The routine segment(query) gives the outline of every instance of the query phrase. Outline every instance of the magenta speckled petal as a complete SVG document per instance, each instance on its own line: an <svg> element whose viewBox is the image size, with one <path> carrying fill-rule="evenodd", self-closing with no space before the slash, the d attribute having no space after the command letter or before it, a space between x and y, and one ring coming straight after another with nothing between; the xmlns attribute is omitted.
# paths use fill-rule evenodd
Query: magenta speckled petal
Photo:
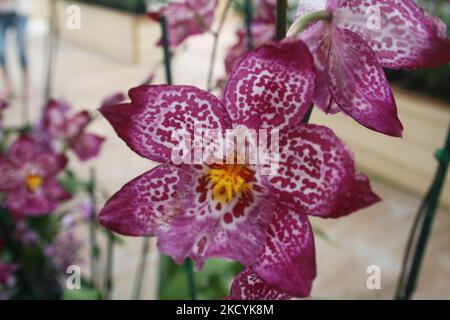
<svg viewBox="0 0 450 320"><path fill-rule="evenodd" d="M301 214L287 208L279 207L272 223L268 230L268 239L263 253L256 263L251 268L267 283L280 291L296 297L305 297L310 296L313 281L316 276L315 252L313 231L306 215Z"/></svg>
<svg viewBox="0 0 450 320"><path fill-rule="evenodd" d="M105 138L99 136L94 134L87 133L83 133L71 142L71 147L81 161L85 161L95 157L99 154L102 145L105 140Z"/></svg>
<svg viewBox="0 0 450 320"><path fill-rule="evenodd" d="M332 104L332 97L328 87L329 77L326 72L328 68L329 60L329 56L331 45L331 39L329 27L325 22L317 22L300 34L300 38L308 47L313 56L317 75L316 84L313 103L325 112L330 113L335 113L339 111L339 109L331 109L329 104Z"/></svg>
<svg viewBox="0 0 450 320"><path fill-rule="evenodd" d="M185 258L189 257L195 260L197 267L201 267L207 257L226 258L236 260L246 265L253 263L262 251L266 240L266 230L273 218L275 206L275 200L263 186L260 181L262 177L256 176L250 191L241 193L228 203L224 203L214 200L211 190L211 183L205 178L204 171L209 169L198 170L193 180L189 184L189 190L193 190L189 197L189 206L185 206L183 214L176 217L165 230L158 231L158 246L162 252L169 254L179 263L183 262Z"/></svg>
<svg viewBox="0 0 450 320"><path fill-rule="evenodd" d="M0 159L0 191L4 192L8 190L13 190L21 185L22 181L22 177L18 174L17 170L17 166L13 164L10 160L2 156Z"/></svg>
<svg viewBox="0 0 450 320"><path fill-rule="evenodd" d="M335 11L333 23L340 28L351 30L355 32L366 41L375 53L382 66L395 69L429 67L441 65L450 62L450 41L447 37L445 24L437 18L429 14L410 0L355 0L347 2L345 6ZM369 5L378 8L381 15L380 29L368 28L368 22L375 11L367 11Z"/></svg>
<svg viewBox="0 0 450 320"><path fill-rule="evenodd" d="M159 162L170 162L172 150L179 142L172 136L175 131L180 130L187 133L190 137L194 137L194 125L201 123L209 129L215 129L224 130L231 127L230 121L225 109L216 97L195 87L185 86L143 86L130 90L131 104L104 107L100 110L114 128L116 132L128 145L133 151L146 158Z"/></svg>
<svg viewBox="0 0 450 320"><path fill-rule="evenodd" d="M247 268L237 276L231 286L230 295L227 299L230 300L289 300L291 297L284 293L278 291L270 286L261 279L251 268Z"/></svg>
<svg viewBox="0 0 450 320"><path fill-rule="evenodd" d="M212 199L208 181L205 177L204 169L188 167L183 169L168 165L161 165L129 183L111 198L100 213L100 221L105 227L121 234L135 236L157 236L160 250L174 258L178 263L182 263L185 258L189 257L195 260L198 267L202 266L204 260L209 257L218 257L234 259L246 264L253 263L263 248L266 238L265 231L273 217L274 203L261 186L254 186L254 192L242 194L229 203L225 205Z"/></svg>
<svg viewBox="0 0 450 320"><path fill-rule="evenodd" d="M61 201L70 198L70 194L66 193L59 184L59 182L53 178L51 178L44 182L42 187L35 191L30 191L24 187L18 189L13 192L7 193L6 200L6 206L12 213L18 216L39 216L52 213L58 206Z"/></svg>
<svg viewBox="0 0 450 320"><path fill-rule="evenodd" d="M181 169L168 165L161 165L133 180L127 184L113 196L109 200L99 214L99 222L107 228L123 235L134 236L154 236L157 228L166 226L176 216L181 214L184 209L188 205L184 199L187 195L188 189L188 184L191 179L189 173Z"/></svg>
<svg viewBox="0 0 450 320"><path fill-rule="evenodd" d="M281 156L280 167L277 174L269 178L269 182L274 190L279 196L282 204L296 211L311 215L315 215L327 218L335 218L346 215L380 201L379 197L372 192L367 177L355 174L355 165L352 153L335 135L331 130L325 127L316 125L303 125L298 128L283 132L280 136L280 146Z"/></svg>
<svg viewBox="0 0 450 320"><path fill-rule="evenodd" d="M248 54L239 64L234 71L227 86L224 99L226 106L234 125L244 125L251 129L267 128L271 129L278 128L285 128L299 124L308 110L313 97L315 82L315 72L312 57L305 44L300 41L286 41L281 43L266 45Z"/></svg>
<svg viewBox="0 0 450 320"><path fill-rule="evenodd" d="M348 30L343 30L332 28L332 34L333 44L331 48L329 66L327 73L329 77L329 88L334 100L343 111L367 128L396 137L402 137L403 127L398 117L396 104L389 84L382 68L379 64L377 59L374 53L364 40L354 33Z"/></svg>
<svg viewBox="0 0 450 320"><path fill-rule="evenodd" d="M215 11L217 4L217 0L182 0L180 1L171 1L167 6L163 8L161 14L167 17L168 24L170 45L175 47L179 45L190 36L201 34L207 31L213 22Z"/></svg>

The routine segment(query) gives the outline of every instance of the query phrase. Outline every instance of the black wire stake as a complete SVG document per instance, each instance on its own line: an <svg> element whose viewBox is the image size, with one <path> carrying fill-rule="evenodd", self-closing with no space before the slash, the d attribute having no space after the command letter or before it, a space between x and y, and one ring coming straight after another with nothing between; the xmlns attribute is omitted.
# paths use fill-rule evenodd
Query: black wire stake
<svg viewBox="0 0 450 320"><path fill-rule="evenodd" d="M253 37L252 30L253 10L253 0L245 0L244 6L245 20L246 29L247 43L247 49L250 53L254 48Z"/></svg>
<svg viewBox="0 0 450 320"><path fill-rule="evenodd" d="M276 24L276 40L280 41L286 37L287 29L287 0L277 0Z"/></svg>
<svg viewBox="0 0 450 320"><path fill-rule="evenodd" d="M166 17L162 15L160 18L160 23L162 35L163 52L164 56L164 64L165 68L166 82L169 86L173 84L172 75L171 62L170 43L169 38L167 21Z"/></svg>
<svg viewBox="0 0 450 320"><path fill-rule="evenodd" d="M410 300L415 290L422 262L433 223L439 204L439 200L444 186L450 160L450 123L446 142L444 148L437 151L435 156L439 163L438 169L433 182L417 213L408 242L405 255L403 262L402 269L395 297L399 300Z"/></svg>

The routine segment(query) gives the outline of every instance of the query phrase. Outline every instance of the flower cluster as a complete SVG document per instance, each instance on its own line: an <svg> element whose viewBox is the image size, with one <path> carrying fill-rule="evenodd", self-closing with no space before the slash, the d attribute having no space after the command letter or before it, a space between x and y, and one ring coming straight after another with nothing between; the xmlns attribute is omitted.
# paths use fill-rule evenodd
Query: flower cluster
<svg viewBox="0 0 450 320"><path fill-rule="evenodd" d="M67 221L71 209L56 213L63 206L79 192L74 186L84 186L85 192L89 192L86 182L76 177L68 165L68 151L72 150L82 162L98 155L104 139L87 131L87 127L93 120L87 111L72 113L70 105L63 102L53 100L44 108L42 116L35 125L21 128L9 128L0 139L1 146L0 155L0 262L0 298L60 298L59 276L65 274L68 265L78 262L78 255L81 244L75 236L75 223ZM105 100L104 105L120 102L124 97L115 95ZM30 287L29 281L37 282ZM34 259L30 265L30 256Z"/></svg>

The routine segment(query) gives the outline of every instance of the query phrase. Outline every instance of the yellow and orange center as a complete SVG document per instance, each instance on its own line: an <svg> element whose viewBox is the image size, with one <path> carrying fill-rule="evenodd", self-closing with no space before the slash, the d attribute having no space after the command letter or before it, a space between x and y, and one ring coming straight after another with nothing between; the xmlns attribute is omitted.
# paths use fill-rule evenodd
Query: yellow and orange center
<svg viewBox="0 0 450 320"><path fill-rule="evenodd" d="M39 189L42 185L42 177L40 177L39 175L31 174L27 175L27 176L25 180L25 184L28 190L33 192Z"/></svg>
<svg viewBox="0 0 450 320"><path fill-rule="evenodd" d="M236 196L251 189L251 183L254 177L254 173L249 168L244 165L238 164L214 164L208 170L207 174L211 187L213 199L224 204L231 202Z"/></svg>

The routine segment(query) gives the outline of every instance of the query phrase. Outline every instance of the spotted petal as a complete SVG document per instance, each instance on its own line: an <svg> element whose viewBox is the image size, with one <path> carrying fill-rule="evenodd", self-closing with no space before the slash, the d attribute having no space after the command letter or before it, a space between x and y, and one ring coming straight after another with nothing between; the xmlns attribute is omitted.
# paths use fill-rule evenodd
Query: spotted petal
<svg viewBox="0 0 450 320"><path fill-rule="evenodd" d="M204 175L204 169L188 167L181 168L168 165L161 165L129 183L111 198L100 213L100 222L109 229L125 235L138 236L157 236L160 250L174 258L178 263L182 263L187 257L194 259L198 267L202 266L204 260L209 257L220 257L234 259L246 264L253 263L263 248L266 238L265 231L273 216L273 203L268 195L261 190L250 194L243 194L226 205L220 203L213 200L207 180Z"/></svg>
<svg viewBox="0 0 450 320"><path fill-rule="evenodd" d="M104 107L99 110L112 125L117 133L128 145L133 151L146 158L159 162L170 162L172 151L178 144L178 139L172 134L182 131L182 136L186 132L190 137L199 134L194 125L201 124L209 129L224 130L232 126L224 108L218 99L212 95L195 87L185 86L142 86L137 88L130 90L131 104Z"/></svg>
<svg viewBox="0 0 450 320"><path fill-rule="evenodd" d="M352 30L367 42L375 53L382 66L395 69L430 67L441 65L450 62L450 41L447 37L445 24L437 18L430 15L411 0L355 0L348 2L341 8L334 12L334 23L341 28ZM379 13L379 26L375 25Z"/></svg>
<svg viewBox="0 0 450 320"><path fill-rule="evenodd" d="M335 218L346 215L380 201L379 197L372 192L367 176L355 173L355 165L352 153L335 135L331 130L325 127L316 125L303 125L298 128L280 133L280 162L277 174L268 178L274 192L278 194L283 205L291 208L295 211L327 218Z"/></svg>
<svg viewBox="0 0 450 320"><path fill-rule="evenodd" d="M291 297L286 294L276 290L269 285L250 268L247 268L237 276L233 283L231 287L229 300L289 300Z"/></svg>
<svg viewBox="0 0 450 320"><path fill-rule="evenodd" d="M367 43L356 34L348 30L332 28L332 46L329 59L328 69L326 73L329 77L329 88L335 102L342 110L361 124L370 129L397 137L402 137L403 127L398 117L396 104L389 84L382 68L379 64L376 56Z"/></svg>
<svg viewBox="0 0 450 320"><path fill-rule="evenodd" d="M280 291L296 297L306 297L310 295L313 280L316 276L315 251L313 233L311 226L306 215L300 214L286 208L279 207L272 223L268 230L268 239L263 253L258 260L252 267L265 282Z"/></svg>
<svg viewBox="0 0 450 320"><path fill-rule="evenodd" d="M327 113L336 113L340 111L340 108L335 105L328 86L329 80L329 76L326 71L327 71L329 62L329 56L331 45L331 36L328 24L323 22L316 22L299 35L300 38L308 47L313 57L317 75L316 84L313 103Z"/></svg>
<svg viewBox="0 0 450 320"><path fill-rule="evenodd" d="M300 41L285 41L285 42L266 45L250 53L238 64L231 77L225 92L225 105L232 119L233 124L246 126L253 129L266 128L281 128L298 125L307 112L312 101L315 83L315 72L312 58L305 44Z"/></svg>
<svg viewBox="0 0 450 320"><path fill-rule="evenodd" d="M99 214L99 221L107 228L123 235L132 236L155 236L156 230L159 226L167 225L173 217L179 214L187 204L185 203L184 198L187 191L186 188L191 179L189 173L183 170L167 165L161 165L126 184L123 188L110 198Z"/></svg>

